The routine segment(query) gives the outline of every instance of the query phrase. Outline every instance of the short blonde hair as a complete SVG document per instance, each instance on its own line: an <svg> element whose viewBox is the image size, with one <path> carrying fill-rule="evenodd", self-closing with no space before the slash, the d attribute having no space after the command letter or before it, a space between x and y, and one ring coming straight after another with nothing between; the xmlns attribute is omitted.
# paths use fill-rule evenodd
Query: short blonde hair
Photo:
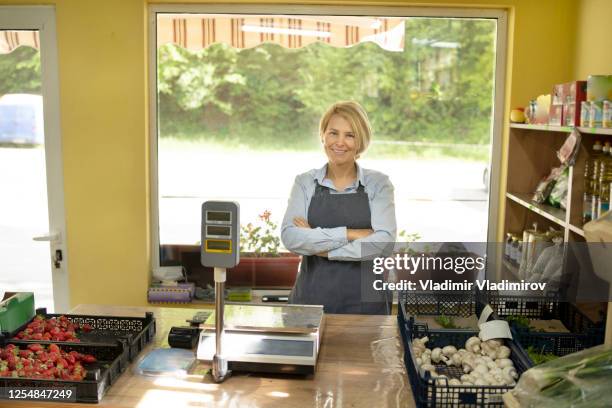
<svg viewBox="0 0 612 408"><path fill-rule="evenodd" d="M367 149L370 143L372 131L370 123L365 109L358 103L354 101L339 101L330 106L320 119L319 128L320 137L322 138L333 115L338 114L348 121L355 135L357 144L357 152L356 159Z"/></svg>

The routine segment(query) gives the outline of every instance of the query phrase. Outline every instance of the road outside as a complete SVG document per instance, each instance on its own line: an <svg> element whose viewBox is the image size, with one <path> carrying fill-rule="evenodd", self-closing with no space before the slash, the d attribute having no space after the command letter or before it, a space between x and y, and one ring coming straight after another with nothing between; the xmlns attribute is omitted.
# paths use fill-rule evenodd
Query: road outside
<svg viewBox="0 0 612 408"><path fill-rule="evenodd" d="M205 149L194 144L165 146L162 140L159 153L160 217L161 243L180 243L193 244L199 240L200 208L202 202L209 199L227 199L240 201L242 222L249 222L266 209L271 210L275 220L280 221L285 210L288 195L296 174L321 165L326 161L322 153L225 151ZM484 164L475 162L456 160L375 160L366 158L361 161L362 166L380 171L389 175L395 187L398 229L420 234L422 241L453 241L486 242L488 201L482 183ZM44 152L42 148L20 148L0 147L0 291L32 290L36 293L37 305L52 306L50 254L48 244L32 241L32 237L48 231Z"/></svg>

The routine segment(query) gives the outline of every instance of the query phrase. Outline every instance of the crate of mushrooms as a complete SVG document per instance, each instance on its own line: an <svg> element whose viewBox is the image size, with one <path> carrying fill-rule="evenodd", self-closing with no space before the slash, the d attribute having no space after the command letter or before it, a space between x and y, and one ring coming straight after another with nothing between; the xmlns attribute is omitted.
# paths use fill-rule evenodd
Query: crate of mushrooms
<svg viewBox="0 0 612 408"><path fill-rule="evenodd" d="M511 339L494 339L482 341L477 330L449 329L429 329L427 324L417 323L414 319L404 320L400 314L399 323L405 352L404 359L417 406L422 407L461 407L465 406L480 407L503 406L502 395L514 387L521 374L530 367L530 363L522 347Z"/></svg>

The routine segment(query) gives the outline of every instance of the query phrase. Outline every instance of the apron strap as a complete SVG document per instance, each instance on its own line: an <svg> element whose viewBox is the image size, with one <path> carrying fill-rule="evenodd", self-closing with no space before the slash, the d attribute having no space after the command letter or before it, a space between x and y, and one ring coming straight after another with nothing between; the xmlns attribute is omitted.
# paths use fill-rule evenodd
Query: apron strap
<svg viewBox="0 0 612 408"><path fill-rule="evenodd" d="M322 185L315 179L314 181L316 186L315 189L315 194L323 194L321 193L329 194L330 192L330 188ZM365 192L365 188L361 182L360 180L358 183L357 193L358 192L362 193Z"/></svg>

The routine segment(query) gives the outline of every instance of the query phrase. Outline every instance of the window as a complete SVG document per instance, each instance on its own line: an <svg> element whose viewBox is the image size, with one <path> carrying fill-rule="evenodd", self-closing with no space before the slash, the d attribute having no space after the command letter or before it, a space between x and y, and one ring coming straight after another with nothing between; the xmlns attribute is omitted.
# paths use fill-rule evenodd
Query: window
<svg viewBox="0 0 612 408"><path fill-rule="evenodd" d="M496 221L498 191L489 189L488 180L497 176L497 167L491 168L492 157L499 154L501 108L505 25L503 12L462 10L377 9L342 7L291 8L293 14L286 14L281 7L182 6L152 7L151 29L157 41L151 54L155 74L151 82L152 95L158 95L152 108L154 240L155 262L165 265L188 263L183 255L187 248L199 245L201 203L214 198L240 202L242 225L257 221L259 215L269 211L271 220L280 225L294 176L326 163L317 134L318 119L326 107L337 100L356 99L367 109L374 128L374 141L359 164L388 174L395 187L398 229L427 241L484 241L496 235L488 220Z"/></svg>

